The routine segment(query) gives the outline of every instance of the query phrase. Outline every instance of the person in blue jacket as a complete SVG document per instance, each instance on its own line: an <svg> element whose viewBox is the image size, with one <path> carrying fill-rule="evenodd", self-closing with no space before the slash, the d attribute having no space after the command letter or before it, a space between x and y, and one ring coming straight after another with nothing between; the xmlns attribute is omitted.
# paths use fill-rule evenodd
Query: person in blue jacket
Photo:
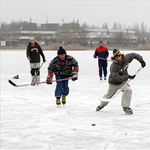
<svg viewBox="0 0 150 150"><path fill-rule="evenodd" d="M103 42L101 40L99 43L99 47L96 48L95 52L93 57L96 58L98 57L98 61L99 71L100 80L102 80L102 74L104 71L104 80L106 80L107 74L107 59L109 55L109 53L107 47L103 46Z"/></svg>

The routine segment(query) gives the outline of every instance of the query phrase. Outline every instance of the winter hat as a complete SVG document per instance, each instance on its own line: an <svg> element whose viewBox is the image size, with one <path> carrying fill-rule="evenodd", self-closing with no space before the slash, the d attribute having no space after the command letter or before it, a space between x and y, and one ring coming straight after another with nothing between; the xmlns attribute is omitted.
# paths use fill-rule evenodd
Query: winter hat
<svg viewBox="0 0 150 150"><path fill-rule="evenodd" d="M120 51L118 49L114 49L113 52L113 54L114 58L121 55Z"/></svg>
<svg viewBox="0 0 150 150"><path fill-rule="evenodd" d="M103 42L101 41L98 42L103 44Z"/></svg>
<svg viewBox="0 0 150 150"><path fill-rule="evenodd" d="M36 40L32 37L31 36L30 41L33 40L35 41Z"/></svg>
<svg viewBox="0 0 150 150"><path fill-rule="evenodd" d="M58 55L65 54L66 54L66 50L64 49L60 46L57 52Z"/></svg>

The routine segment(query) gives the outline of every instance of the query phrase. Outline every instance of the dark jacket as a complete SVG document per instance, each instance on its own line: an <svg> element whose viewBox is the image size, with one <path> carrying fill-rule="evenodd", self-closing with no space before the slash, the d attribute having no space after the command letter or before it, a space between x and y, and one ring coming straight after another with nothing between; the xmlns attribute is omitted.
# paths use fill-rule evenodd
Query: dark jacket
<svg viewBox="0 0 150 150"><path fill-rule="evenodd" d="M131 54L122 55L122 60L123 61L119 62L114 59L113 62L110 67L110 71L109 82L111 84L117 85L123 83L123 82L128 80L129 77L127 69L128 69L129 63L131 63L133 59L136 59L141 63L143 60L142 56L138 55L140 54L133 53L129 53Z"/></svg>
<svg viewBox="0 0 150 150"><path fill-rule="evenodd" d="M49 67L48 68L48 73L51 78L53 76L53 72L55 75L61 75L65 77L70 77L74 74L72 73L77 73L78 71L78 63L72 56L68 55L67 54L64 62L58 57L60 56L55 57L50 63Z"/></svg>
<svg viewBox="0 0 150 150"><path fill-rule="evenodd" d="M42 50L40 46L36 41L34 46L30 45L32 44L30 42L29 45L27 47L26 55L27 57L30 61L30 63L39 63L40 61L40 54L42 56L43 60L44 61L45 61L45 57Z"/></svg>

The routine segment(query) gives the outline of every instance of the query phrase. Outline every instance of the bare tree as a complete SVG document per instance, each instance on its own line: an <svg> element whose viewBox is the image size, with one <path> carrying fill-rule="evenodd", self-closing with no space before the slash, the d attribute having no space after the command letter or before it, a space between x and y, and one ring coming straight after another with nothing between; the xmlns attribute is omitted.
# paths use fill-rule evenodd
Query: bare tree
<svg viewBox="0 0 150 150"><path fill-rule="evenodd" d="M117 24L116 21L113 25L112 29L117 29Z"/></svg>
<svg viewBox="0 0 150 150"><path fill-rule="evenodd" d="M102 28L107 29L108 29L108 26L106 22L104 24L103 22Z"/></svg>

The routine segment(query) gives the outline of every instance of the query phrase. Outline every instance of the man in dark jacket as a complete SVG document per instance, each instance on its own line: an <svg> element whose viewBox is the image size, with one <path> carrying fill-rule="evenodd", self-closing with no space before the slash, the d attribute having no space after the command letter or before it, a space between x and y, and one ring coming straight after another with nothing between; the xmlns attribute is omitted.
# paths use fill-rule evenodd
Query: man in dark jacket
<svg viewBox="0 0 150 150"><path fill-rule="evenodd" d="M107 74L107 59L109 54L108 50L104 45L103 47L103 43L101 40L99 43L99 47L96 48L95 52L93 57L96 58L98 57L98 61L99 71L100 80L102 80L102 72L104 72L104 80L106 80Z"/></svg>
<svg viewBox="0 0 150 150"><path fill-rule="evenodd" d="M57 55L50 63L49 67L48 68L48 74L47 81L46 79L47 84L52 84L53 72L55 75L57 80L66 79L64 78L72 77L73 82L74 81L78 79L78 62L71 56L66 54L66 51L61 46L58 50ZM62 104L65 104L66 102L66 97L69 93L68 80L64 80L62 81L57 81L56 89L55 91L56 103L57 105L61 105L61 96L62 98Z"/></svg>
<svg viewBox="0 0 150 150"><path fill-rule="evenodd" d="M31 71L30 71L32 78L32 79L31 83L35 83L40 82L40 69L39 71L40 67L40 55L42 56L43 60L43 62L47 61L45 59L45 57L42 50L40 46L37 42L36 43L34 38L31 38L29 43L27 47L26 55L29 61L30 61L30 65Z"/></svg>
<svg viewBox="0 0 150 150"><path fill-rule="evenodd" d="M134 59L138 60L141 64L142 67L145 67L146 64L142 57L138 54L134 53L130 53L125 55L121 54L119 50L118 49L114 49L113 52L113 56L112 58L113 62L110 67L109 85L109 87L107 93L102 97L105 99L110 99L116 92L119 89L125 84L128 79L134 79L135 77L135 75L131 76L132 75L129 75L127 70L129 65L132 61ZM123 91L121 106L122 106L125 113L131 115L129 114L133 114L133 112L131 108L130 109L130 104L132 95L132 91L129 85L128 85L123 89L122 93ZM108 102L106 101L101 101L100 105L96 108L96 111L98 111L100 110L108 104Z"/></svg>

